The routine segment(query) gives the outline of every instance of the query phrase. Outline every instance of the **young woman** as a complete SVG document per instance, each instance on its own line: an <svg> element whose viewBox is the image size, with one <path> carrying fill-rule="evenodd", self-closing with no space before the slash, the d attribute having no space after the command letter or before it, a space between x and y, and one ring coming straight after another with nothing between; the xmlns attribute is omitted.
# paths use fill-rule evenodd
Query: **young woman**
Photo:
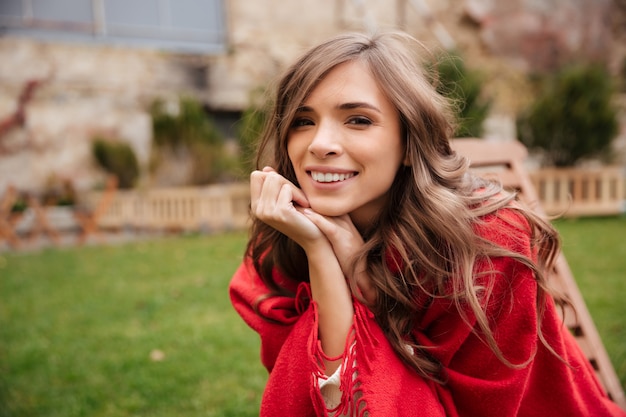
<svg viewBox="0 0 626 417"><path fill-rule="evenodd" d="M261 335L261 357L270 374L261 404L261 416L571 416L625 416L605 395L589 365L560 319L546 277L560 246L555 230L496 184L478 179L468 171L468 161L451 151L449 140L452 129L450 105L435 91L418 58L419 44L404 33L387 33L370 37L359 34L343 34L315 47L302 56L280 80L269 119L260 143L258 165L265 167L251 174L252 230L244 261L231 281L230 292L233 305L246 322Z"/></svg>

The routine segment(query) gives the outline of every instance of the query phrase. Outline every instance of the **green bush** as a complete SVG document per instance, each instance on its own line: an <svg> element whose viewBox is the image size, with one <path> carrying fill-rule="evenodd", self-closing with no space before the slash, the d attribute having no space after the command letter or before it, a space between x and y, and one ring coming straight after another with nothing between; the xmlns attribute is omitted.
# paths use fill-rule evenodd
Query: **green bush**
<svg viewBox="0 0 626 417"><path fill-rule="evenodd" d="M437 91L452 100L456 106L458 122L455 137L481 137L483 132L483 123L488 114L491 104L490 100L486 99L481 93L483 82L480 74L467 68L461 56L457 53L451 53L440 57L435 66L436 72L438 76Z"/></svg>
<svg viewBox="0 0 626 417"><path fill-rule="evenodd" d="M170 153L184 154L189 155L189 161L192 165L190 182L194 185L202 185L217 182L234 176L231 159L225 152L224 141L222 136L212 120L206 113L201 103L193 98L184 97L179 100L177 112L168 111L164 102L157 100L151 106L150 111L153 123L153 138L156 146L154 152L161 153L161 157ZM153 155L153 161L159 161L159 157Z"/></svg>
<svg viewBox="0 0 626 417"><path fill-rule="evenodd" d="M237 129L240 148L240 160L244 171L248 173L255 169L255 157L257 142L261 134L267 119L267 111L261 107L253 105L245 109L238 124Z"/></svg>
<svg viewBox="0 0 626 417"><path fill-rule="evenodd" d="M618 131L617 113L612 104L612 97L615 90L609 73L601 66L588 64L569 67L540 80L540 95L517 119L518 134L520 141L530 148L543 151L546 164L561 167L576 165L579 161L594 157L606 157L610 155L610 146Z"/></svg>
<svg viewBox="0 0 626 417"><path fill-rule="evenodd" d="M129 144L115 140L109 140L104 138L96 137L92 144L92 152L95 159L102 168L109 173L117 176L120 188L132 188L135 184L139 176L139 163L133 150Z"/></svg>
<svg viewBox="0 0 626 417"><path fill-rule="evenodd" d="M157 100L152 103L150 110L153 122L153 135L155 143L159 146L168 146L174 148L178 146L187 146L194 143L202 143L216 145L222 144L223 140L219 132L212 121L205 112L200 102L192 98L187 97L183 97L179 100L177 112L168 111L163 101Z"/></svg>
<svg viewBox="0 0 626 417"><path fill-rule="evenodd" d="M200 185L224 181L229 181L236 177L237 168L235 158L227 154L223 146L201 143L196 143L189 146L191 158L191 176L193 184Z"/></svg>

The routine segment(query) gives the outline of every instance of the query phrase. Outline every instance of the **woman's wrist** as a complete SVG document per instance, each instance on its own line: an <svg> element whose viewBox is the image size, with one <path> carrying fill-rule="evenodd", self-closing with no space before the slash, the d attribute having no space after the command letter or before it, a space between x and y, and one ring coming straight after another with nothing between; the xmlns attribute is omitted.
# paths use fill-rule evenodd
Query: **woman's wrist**
<svg viewBox="0 0 626 417"><path fill-rule="evenodd" d="M330 258L329 257L336 259L336 256L330 243L327 238L321 238L314 241L308 242L308 244L302 246L310 262L314 261L328 262Z"/></svg>

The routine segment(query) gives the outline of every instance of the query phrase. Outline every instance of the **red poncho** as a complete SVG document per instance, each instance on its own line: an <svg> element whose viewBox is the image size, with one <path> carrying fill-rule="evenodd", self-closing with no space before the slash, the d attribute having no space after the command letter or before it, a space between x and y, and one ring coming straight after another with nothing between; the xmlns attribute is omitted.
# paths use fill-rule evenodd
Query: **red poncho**
<svg viewBox="0 0 626 417"><path fill-rule="evenodd" d="M423 378L405 365L394 352L369 309L354 299L355 314L352 334L346 342L341 383L344 411L347 402L355 406L350 415L378 417L403 416L531 417L626 416L605 394L590 365L561 321L553 301L549 298L542 322L542 331L550 345L566 363L552 353L539 341L537 332L536 285L532 272L511 258L491 258L490 274L495 284L486 307L492 330L502 353L510 362L520 364L532 358L529 364L520 368L512 368L503 363L479 337L480 333L465 322L452 302L443 298L434 300L413 330L413 336L419 344L433 348L429 351L444 367L447 380L443 385ZM252 308L268 290L247 259L235 273L230 286L230 297L235 308L249 326L260 334L261 340L261 360L270 373L261 404L260 417L286 417L327 416L327 411L316 379L324 373L320 366L323 356L317 337L317 306L310 298L310 286L306 283L296 284L276 272L276 279L296 291L296 297L270 297L257 304L259 314ZM529 256L531 252L528 228L512 210L502 210L498 216L489 216L477 232L483 237L501 246ZM482 262L482 268L487 268L487 262Z"/></svg>

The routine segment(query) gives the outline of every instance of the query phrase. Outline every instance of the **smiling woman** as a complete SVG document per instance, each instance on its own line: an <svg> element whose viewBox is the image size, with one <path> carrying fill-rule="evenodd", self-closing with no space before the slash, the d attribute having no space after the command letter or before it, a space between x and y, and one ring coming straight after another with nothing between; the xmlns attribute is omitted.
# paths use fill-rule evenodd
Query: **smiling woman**
<svg viewBox="0 0 626 417"><path fill-rule="evenodd" d="M449 103L435 91L415 54L421 45L406 34L393 32L375 35L345 34L313 47L288 69L279 82L272 112L260 141L258 169L251 174L251 206L253 225L245 256L230 285L231 302L245 321L262 336L261 360L270 373L260 410L260 416L478 416L626 416L604 393L586 359L561 321L555 304L567 302L551 294L547 278L560 247L556 230L496 183L479 179L468 170L468 161L451 150L449 138L454 129Z"/></svg>
<svg viewBox="0 0 626 417"><path fill-rule="evenodd" d="M287 149L296 177L296 184L302 189L312 209L321 215L334 216L349 213L353 223L364 232L386 202L387 194L406 153L398 111L387 98L363 61L354 61L342 64L333 69L317 86L299 109L289 130Z"/></svg>

